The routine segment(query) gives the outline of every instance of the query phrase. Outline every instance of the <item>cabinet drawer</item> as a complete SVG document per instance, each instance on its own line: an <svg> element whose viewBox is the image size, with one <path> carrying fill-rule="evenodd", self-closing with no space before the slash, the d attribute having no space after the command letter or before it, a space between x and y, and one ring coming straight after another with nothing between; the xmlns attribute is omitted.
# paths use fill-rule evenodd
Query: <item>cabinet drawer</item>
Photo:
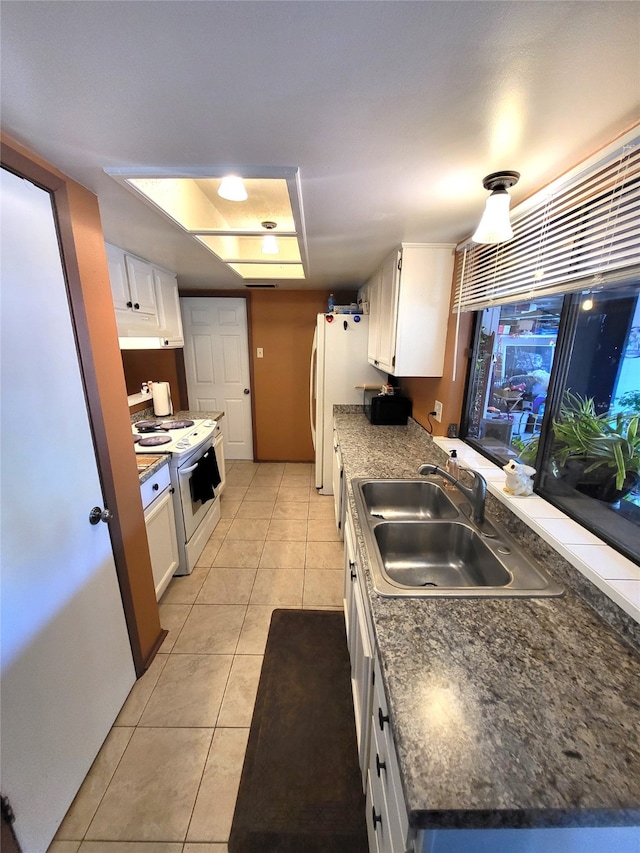
<svg viewBox="0 0 640 853"><path fill-rule="evenodd" d="M152 501L156 499L170 484L170 480L169 465L164 465L151 477L141 485L141 493L143 509L146 509Z"/></svg>

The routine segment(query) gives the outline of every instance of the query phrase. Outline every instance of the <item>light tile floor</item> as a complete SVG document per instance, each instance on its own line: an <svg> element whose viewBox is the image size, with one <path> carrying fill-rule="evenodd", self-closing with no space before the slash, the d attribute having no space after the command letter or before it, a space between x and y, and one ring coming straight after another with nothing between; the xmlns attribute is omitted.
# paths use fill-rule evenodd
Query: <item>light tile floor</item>
<svg viewBox="0 0 640 853"><path fill-rule="evenodd" d="M226 488L221 503L222 517L190 577L173 578L160 604L161 625L169 632L151 667L135 685L49 849L49 853L225 853L246 746L271 613L275 607L342 609L343 549L333 521L333 498L319 496L313 486L312 465L297 463L257 463L236 461L228 463Z"/></svg>

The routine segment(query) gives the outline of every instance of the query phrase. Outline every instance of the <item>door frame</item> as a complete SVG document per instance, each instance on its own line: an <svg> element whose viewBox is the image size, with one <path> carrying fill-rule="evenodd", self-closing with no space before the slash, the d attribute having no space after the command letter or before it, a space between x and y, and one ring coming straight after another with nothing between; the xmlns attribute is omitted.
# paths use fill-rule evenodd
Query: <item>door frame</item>
<svg viewBox="0 0 640 853"><path fill-rule="evenodd" d="M5 135L0 133L0 165L51 193L71 316L97 464L105 502L113 514L109 530L136 675L140 677L149 666L167 633L161 629L145 528L134 449L132 442L126 389L108 275L106 256L97 200L95 195Z"/></svg>
<svg viewBox="0 0 640 853"><path fill-rule="evenodd" d="M251 293L242 290L203 288L205 289L187 288L183 290L179 288L179 297L185 297L234 298L240 298L245 300L246 308L247 332L247 342L249 359L249 379L251 391L250 399L252 427L252 446L253 459L257 461L257 455L255 399L255 390L253 352L252 324L251 309Z"/></svg>

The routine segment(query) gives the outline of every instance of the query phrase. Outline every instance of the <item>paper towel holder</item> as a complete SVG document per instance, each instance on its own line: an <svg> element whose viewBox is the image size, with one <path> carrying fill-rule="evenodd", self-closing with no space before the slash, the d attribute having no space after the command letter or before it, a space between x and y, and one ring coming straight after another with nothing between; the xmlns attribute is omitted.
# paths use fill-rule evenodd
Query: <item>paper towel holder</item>
<svg viewBox="0 0 640 853"><path fill-rule="evenodd" d="M168 416L173 414L173 407L171 397L170 384L167 382L153 382L151 387L152 389L153 407L155 416L158 417Z"/></svg>

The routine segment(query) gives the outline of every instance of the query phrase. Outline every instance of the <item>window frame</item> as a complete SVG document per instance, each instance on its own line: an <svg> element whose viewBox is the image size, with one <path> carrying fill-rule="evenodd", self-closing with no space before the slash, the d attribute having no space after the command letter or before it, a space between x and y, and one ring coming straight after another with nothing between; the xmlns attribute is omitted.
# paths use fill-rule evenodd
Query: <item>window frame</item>
<svg viewBox="0 0 640 853"><path fill-rule="evenodd" d="M617 525L607 526L604 510L595 500L584 496L580 503L585 512L577 515L568 504L544 486L544 481L549 475L542 460L551 458L554 438L552 424L559 411L565 392L565 386L574 349L580 314L580 294L573 290L564 294L556 342L555 354L549 381L545 411L541 425L535 462L534 493L567 515L587 530L636 563L640 563L640 552L633 549L627 539L611 535L610 530ZM496 465L503 466L506 462L468 435L470 420L469 412L474 394L474 366L482 329L484 307L474 312L461 419L461 438L469 446ZM637 279L632 275L627 285L637 284ZM593 518L603 517L600 525Z"/></svg>

